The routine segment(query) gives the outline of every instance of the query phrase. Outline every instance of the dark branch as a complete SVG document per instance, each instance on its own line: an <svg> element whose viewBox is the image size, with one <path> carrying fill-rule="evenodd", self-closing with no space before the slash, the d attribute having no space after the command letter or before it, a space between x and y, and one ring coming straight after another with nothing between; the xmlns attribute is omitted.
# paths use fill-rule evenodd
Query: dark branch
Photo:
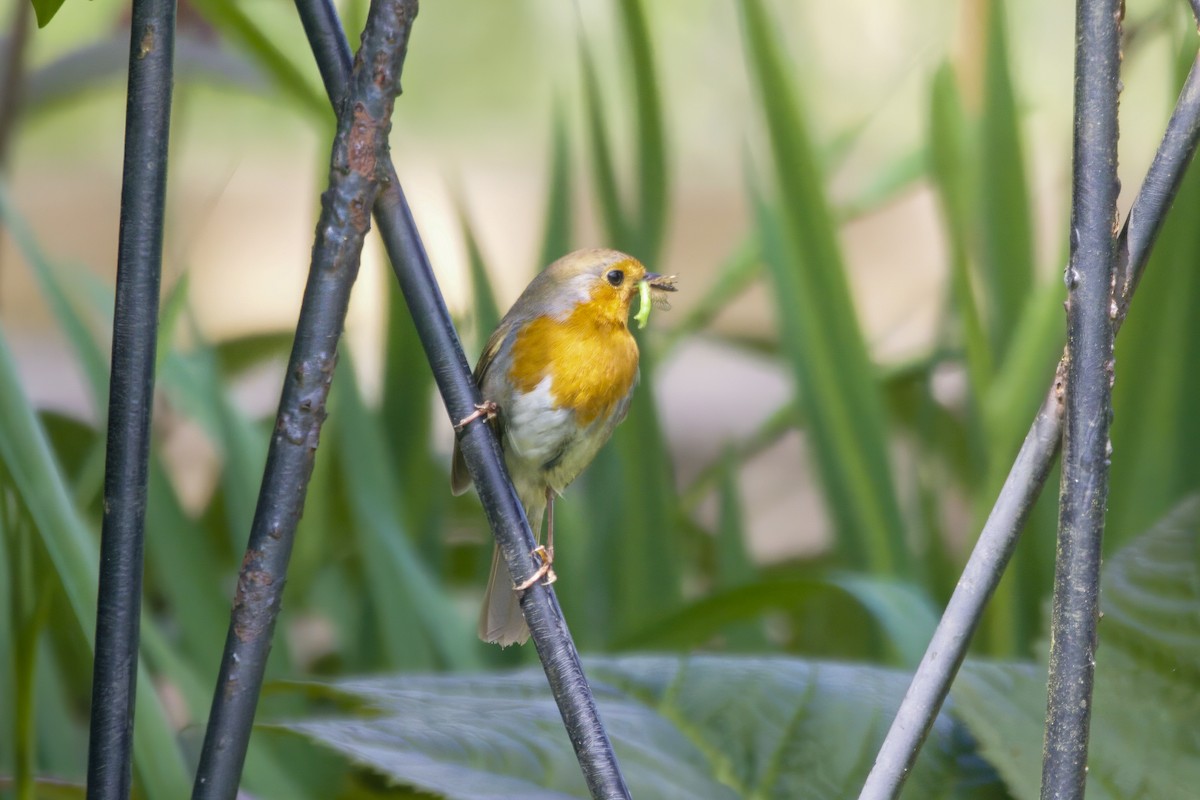
<svg viewBox="0 0 1200 800"><path fill-rule="evenodd" d="M470 414L481 399L396 175L389 161L384 164L389 178L374 207L378 227L451 420L459 420ZM538 584L524 594L520 603L592 796L609 798L629 796L576 651L553 591ZM523 582L538 568L530 554L536 544L521 506L509 481L497 441L488 425L470 425L461 436L460 445L487 518L515 581ZM349 53L336 12L328 0L296 0L300 14L329 96L335 101L340 96L349 70Z"/></svg>
<svg viewBox="0 0 1200 800"><path fill-rule="evenodd" d="M123 178L117 264L96 632L88 758L87 797L127 799L131 789L133 720L137 677L150 428L153 395L174 52L175 0L136 0L132 8Z"/></svg>
<svg viewBox="0 0 1200 800"><path fill-rule="evenodd" d="M286 576L286 570L312 470L351 288L356 277L363 242L370 226L370 212L386 174L390 120L417 0L373 0L358 57L343 86L350 87L339 107L337 134L333 145L328 189L323 196L309 274L248 545L239 577L231 621L192 797L231 799L236 796Z"/></svg>
<svg viewBox="0 0 1200 800"><path fill-rule="evenodd" d="M1062 438L1062 396L1065 364L1060 364L1060 374L1035 419L969 559L884 742L859 800L897 797L957 673L983 611L1000 580L1031 510L1048 476ZM1188 76L1155 157L1126 220L1117 244L1116 285L1117 329L1123 321L1154 244L1200 140L1200 56Z"/></svg>
<svg viewBox="0 0 1200 800"><path fill-rule="evenodd" d="M1101 549L1108 490L1114 323L1118 314L1113 288L1116 243L1113 229L1118 191L1117 160L1121 0L1077 0L1073 194L1070 262L1067 271L1067 379L1063 433L1063 462L1049 664L1048 695L1041 798L1082 798L1085 790L1099 610Z"/></svg>

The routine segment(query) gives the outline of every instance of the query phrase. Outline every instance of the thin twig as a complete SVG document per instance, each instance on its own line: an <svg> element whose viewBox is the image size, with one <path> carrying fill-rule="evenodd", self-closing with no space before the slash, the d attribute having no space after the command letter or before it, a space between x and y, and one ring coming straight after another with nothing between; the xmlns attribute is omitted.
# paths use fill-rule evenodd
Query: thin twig
<svg viewBox="0 0 1200 800"><path fill-rule="evenodd" d="M377 225L451 420L460 420L471 413L481 398L390 159L384 161L388 180L374 207ZM591 794L598 798L628 798L629 794L556 598L551 589L538 584L523 594L520 604ZM468 425L459 442L489 524L515 581L521 583L533 575L538 566L530 555L536 543L505 469L498 442L488 425ZM337 13L329 0L295 0L329 96L335 103L343 91L349 70L349 52Z"/></svg>
<svg viewBox="0 0 1200 800"><path fill-rule="evenodd" d="M150 430L153 393L174 54L175 0L135 0L132 9L123 178L117 264L98 595L87 777L87 798L129 798L132 778L132 737L137 674Z"/></svg>
<svg viewBox="0 0 1200 800"><path fill-rule="evenodd" d="M310 270L250 536L239 579L225 648L192 797L230 799L236 796L286 576L287 566L312 470L351 288L358 271L362 245L370 226L370 212L386 174L390 121L417 0L373 0L353 74L348 73L331 158L329 188L323 196Z"/></svg>
<svg viewBox="0 0 1200 800"><path fill-rule="evenodd" d="M1114 324L1119 312L1113 295L1116 246L1113 229L1118 191L1117 154L1122 0L1077 0L1074 147L1071 255L1067 273L1067 378L1062 446L1063 460L1049 662L1048 695L1041 793L1043 800L1079 800L1085 793L1099 608L1101 550L1108 491Z"/></svg>
<svg viewBox="0 0 1200 800"><path fill-rule="evenodd" d="M975 546L871 770L859 800L879 800L897 797L958 671L983 610L999 582L1032 507L1042 489L1061 441L1062 422L1061 385L1057 379L1038 413ZM1193 64L1163 138L1118 240L1116 274L1117 329L1121 325L1168 211L1200 141L1200 55Z"/></svg>

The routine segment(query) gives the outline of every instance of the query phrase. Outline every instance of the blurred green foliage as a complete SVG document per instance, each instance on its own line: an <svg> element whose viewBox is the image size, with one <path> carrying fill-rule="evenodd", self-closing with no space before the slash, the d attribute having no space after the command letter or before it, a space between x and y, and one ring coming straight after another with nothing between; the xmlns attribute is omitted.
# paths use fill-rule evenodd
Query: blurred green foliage
<svg viewBox="0 0 1200 800"><path fill-rule="evenodd" d="M870 662L870 667L829 667L835 700L789 745L798 751L836 742L838 787L860 779L905 681L889 667L913 667L957 576L968 540L982 523L1049 381L1062 346L1061 288L1036 261L1037 221L1022 147L1023 113L1014 85L1002 2L989 2L979 63L945 60L928 78L928 123L923 149L899 158L856 195L833 202L827 175L863 133L859 126L821 138L772 12L762 0L739 4L742 42L763 147L748 147L745 183L751 218L736 249L713 257L720 265L710 285L680 284L692 299L687 314L659 315L642 338L642 383L629 418L558 509L557 593L579 647L586 652L666 651L659 667L683 670L694 650L723 654L698 668L724 693L661 697L645 683L654 664L616 655L595 663L596 673L649 720L718 737L728 732L678 711L699 702L742 702L754 674L817 674L820 658ZM430 370L398 291L390 286L380 397L368 403L347 353L342 359L294 553L260 721L294 720L342 708L350 676L366 673L465 673L532 664L533 648L500 650L477 642L471 630L491 555L475 499L448 494L446 455L432 445L440 414ZM198 510L184 502L161 440L152 452L136 765L139 787L150 798L185 796L202 731L272 420L248 415L230 391L251 369L282 364L291 338L284 333L213 343L194 330L185 280L163 304L157 417L187 420L202 432L221 462L214 488ZM84 756L104 446L97 426L33 407L0 338L0 653L0 776L0 797L77 796ZM610 245L658 263L672 237L671 152L679 136L665 116L655 30L646 2L614 2L616 42L580 33L581 86L558 99L550 116L543 263L577 244L575 204L590 196ZM1195 489L1200 429L1191 400L1200 395L1195 308L1200 178L1186 183L1119 341L1108 551L1124 547ZM775 361L794 378L793 398L681 486L654 401L659 363L691 336L717 336L712 323L743 291L765 284L773 297L777 336L727 344ZM936 193L949 277L934 345L903 364L876 364L857 316L841 246L842 226L924 183ZM740 478L747 463L794 431L802 431L835 544L815 557L762 564L751 558ZM963 708L989 768L957 722L941 718L928 782L954 796L962 780L979 780L977 796L1027 796L1026 752L1001 758L994 743L1029 723L1017 712L1042 700L1004 691L1001 679L1028 683L1030 666L971 667ZM92 408L102 417L107 397L107 359L93 332L111 326L111 294L80 269L48 259L7 196L1 214L86 377ZM245 770L246 788L262 797L410 797L355 764L269 724L256 734ZM1050 484L985 620L975 651L1011 661L1035 654L1053 569L1054 493ZM234 2L207 0L194 8L276 90L280 101L325 134L330 118L310 77ZM787 787L802 760L734 781L722 749L770 747L754 714L734 720L745 727L690 762L694 779L746 791L759 780ZM501 313L473 222L458 201L475 303L461 330L475 353ZM462 714L499 715L537 676L514 683L429 678L448 696L431 718L446 719L451 695L470 687ZM536 742L571 792L570 757L552 714L539 707ZM1176 647L1162 617L1197 610L1192 596L1179 607L1124 622ZM1143 600L1175 586L1166 563L1137 579ZM408 770L422 744L373 769L430 788ZM308 721L290 725L339 752L345 731ZM938 395L934 382L950 373L966 386L959 400ZM510 777L524 768L505 751L485 768ZM765 701L791 699L803 711L812 688L794 687ZM285 685L296 679L338 681L338 692ZM616 49L620 72L605 74L594 54ZM954 502L970 509L966 531L948 522ZM630 773L661 778L665 767L636 763ZM984 78L977 98L963 91L976 67ZM709 497L718 509L712 525L696 509ZM1173 678L1194 691L1200 670ZM1195 48L1189 38L1180 48L1182 70ZM979 725L1008 713L1013 727ZM1151 706L1181 686L1148 697ZM347 11L361 21L365 2Z"/></svg>

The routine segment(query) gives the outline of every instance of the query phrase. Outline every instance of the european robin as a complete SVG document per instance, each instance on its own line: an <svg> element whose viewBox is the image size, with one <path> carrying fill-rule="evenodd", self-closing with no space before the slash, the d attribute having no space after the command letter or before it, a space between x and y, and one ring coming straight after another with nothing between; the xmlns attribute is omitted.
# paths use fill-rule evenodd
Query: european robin
<svg viewBox="0 0 1200 800"><path fill-rule="evenodd" d="M506 466L535 536L540 543L543 516L547 517L547 544L533 551L542 564L530 581L516 587L498 548L494 547L490 576L478 627L481 639L504 646L527 641L530 634L518 604L521 593L539 579L553 582L553 502L593 459L627 412L639 375L639 350L627 324L632 301L641 293L644 304L648 293L658 305L665 305L663 293L675 290L674 278L650 273L634 257L607 248L575 251L552 263L527 286L486 343L474 373L485 402L455 427L460 431L473 420L486 418L495 428L505 456ZM451 481L454 494L462 494L472 485L457 441L453 453Z"/></svg>

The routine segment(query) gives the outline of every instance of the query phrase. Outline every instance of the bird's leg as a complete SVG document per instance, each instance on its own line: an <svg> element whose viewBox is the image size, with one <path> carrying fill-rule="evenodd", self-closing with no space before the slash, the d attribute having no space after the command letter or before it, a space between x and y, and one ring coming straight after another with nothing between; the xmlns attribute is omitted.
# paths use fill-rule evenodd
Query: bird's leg
<svg viewBox="0 0 1200 800"><path fill-rule="evenodd" d="M554 557L554 490L550 487L546 487L547 513L547 543L546 548L549 558L549 563L552 564ZM556 579L551 571L551 579L547 581L549 583Z"/></svg>
<svg viewBox="0 0 1200 800"><path fill-rule="evenodd" d="M545 578L544 585L549 585L556 581L557 577L552 568L552 559L546 547L540 545L532 551L531 555L539 559L541 563L533 575L523 582L513 586L514 591L522 592Z"/></svg>
<svg viewBox="0 0 1200 800"><path fill-rule="evenodd" d="M558 579L552 567L554 557L553 536L554 529L553 514L554 490L548 486L546 490L547 506L546 516L547 520L547 544L534 549L531 554L540 560L540 565L533 575L521 584L514 586L514 591L524 591L544 578L544 586L552 584Z"/></svg>
<svg viewBox="0 0 1200 800"><path fill-rule="evenodd" d="M496 417L499 411L499 407L494 401L488 400L484 400L483 402L475 404L475 410L469 415L460 420L454 427L456 431L461 431L470 423L480 418L485 418L488 422Z"/></svg>

